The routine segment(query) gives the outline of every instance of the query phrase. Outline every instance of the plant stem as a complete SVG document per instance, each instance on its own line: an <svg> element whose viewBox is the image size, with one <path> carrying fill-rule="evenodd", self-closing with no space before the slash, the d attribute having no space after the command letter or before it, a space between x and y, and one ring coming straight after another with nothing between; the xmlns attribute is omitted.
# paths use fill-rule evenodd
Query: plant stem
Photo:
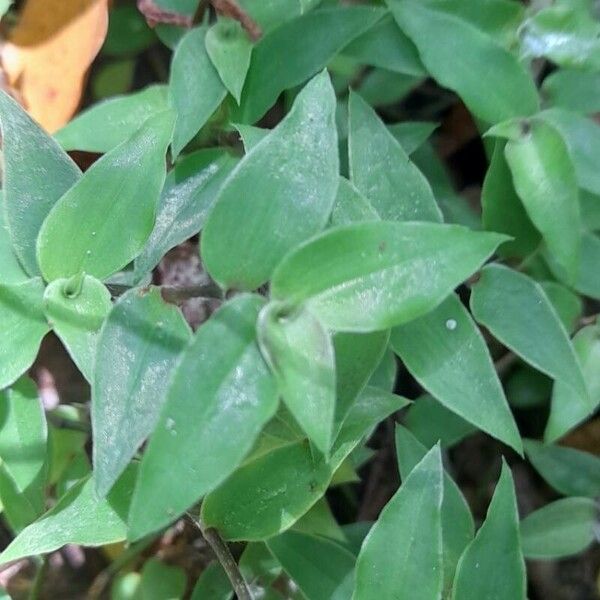
<svg viewBox="0 0 600 600"><path fill-rule="evenodd" d="M39 560L37 569L33 584L28 596L28 600L38 600L40 597L41 591L48 566L47 556L43 555Z"/></svg>
<svg viewBox="0 0 600 600"><path fill-rule="evenodd" d="M191 298L204 298L223 299L223 292L216 283L209 281L209 282L188 286L161 286L161 295L164 301L170 303L179 303Z"/></svg>
<svg viewBox="0 0 600 600"><path fill-rule="evenodd" d="M238 566L227 545L215 528L206 527L201 520L188 513L186 514L195 527L200 530L204 538L210 547L226 573L230 581L238 600L253 600L252 594L240 571Z"/></svg>

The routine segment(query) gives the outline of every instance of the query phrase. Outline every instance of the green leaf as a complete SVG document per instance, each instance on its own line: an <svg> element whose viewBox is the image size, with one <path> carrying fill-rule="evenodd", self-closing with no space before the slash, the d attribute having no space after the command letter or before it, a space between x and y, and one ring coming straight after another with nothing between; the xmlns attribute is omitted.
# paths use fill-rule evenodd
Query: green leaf
<svg viewBox="0 0 600 600"><path fill-rule="evenodd" d="M351 92L349 103L349 159L351 179L356 188L369 200L382 219L400 221L433 221L440 222L442 218L431 189L425 177L410 160L407 154L372 109L356 94Z"/></svg>
<svg viewBox="0 0 600 600"><path fill-rule="evenodd" d="M392 330L391 342L392 347L418 382L442 404L473 425L521 452L522 446L518 430L510 410L483 337L460 300L453 293L439 307L418 319Z"/></svg>
<svg viewBox="0 0 600 600"><path fill-rule="evenodd" d="M250 63L252 48L252 44L246 32L238 21L220 18L206 33L205 42L207 52L224 85L239 104L244 83Z"/></svg>
<svg viewBox="0 0 600 600"><path fill-rule="evenodd" d="M389 331L381 331L366 334L338 333L333 338L335 353L336 393L335 406L335 434L339 433L341 426L358 396L363 390L380 362L387 347L389 339Z"/></svg>
<svg viewBox="0 0 600 600"><path fill-rule="evenodd" d="M311 600L346 600L352 597L355 557L342 546L335 542L323 538L294 531L289 531L278 536L267 540L267 546L271 552L281 564L289 576L296 584L305 597Z"/></svg>
<svg viewBox="0 0 600 600"><path fill-rule="evenodd" d="M167 251L188 239L200 231L222 185L237 163L235 158L218 150L210 149L195 152L185 157L168 173L160 198L154 228L141 254L135 260L135 270L138 278L142 277L158 264Z"/></svg>
<svg viewBox="0 0 600 600"><path fill-rule="evenodd" d="M405 415L404 422L406 427L426 448L430 448L439 441L442 447L451 447L475 431L474 427L468 422L447 408L433 397L428 395L424 395L416 400Z"/></svg>
<svg viewBox="0 0 600 600"><path fill-rule="evenodd" d="M90 276L77 276L75 281L67 279L57 279L47 286L44 295L44 311L50 325L66 347L74 362L88 381L92 381L99 330L112 307L111 296L107 288L99 281Z"/></svg>
<svg viewBox="0 0 600 600"><path fill-rule="evenodd" d="M50 329L44 317L42 301L44 289L41 279L35 278L22 283L11 285L0 285L0 320L3 334L0 338L0 389L7 387L19 378L31 365L35 359L42 339Z"/></svg>
<svg viewBox="0 0 600 600"><path fill-rule="evenodd" d="M174 373L158 425L151 437L141 465L130 516L130 539L137 539L168 524L204 495L213 490L237 468L253 445L261 429L274 414L277 406L276 384L261 356L256 343L256 320L263 301L258 296L241 295L228 302L201 327L179 361Z"/></svg>
<svg viewBox="0 0 600 600"><path fill-rule="evenodd" d="M345 542L345 537L341 527L338 524L335 517L332 512L326 498L322 498L312 506L312 508L293 526L293 530L309 535L320 536L343 543Z"/></svg>
<svg viewBox="0 0 600 600"><path fill-rule="evenodd" d="M440 597L443 583L441 510L443 494L441 456L439 447L435 447L418 463L386 506L364 541L357 560L355 597L364 600L391 600L402 597L410 589L410 597L415 600L428 600Z"/></svg>
<svg viewBox="0 0 600 600"><path fill-rule="evenodd" d="M441 508L441 527L443 550L444 589L449 590L452 584L457 563L464 550L474 537L474 522L468 505L458 486L445 471L443 477L443 498ZM427 453L427 447L423 445L406 429L400 425L396 425L395 437L397 460L402 480L405 481L410 474Z"/></svg>
<svg viewBox="0 0 600 600"><path fill-rule="evenodd" d="M168 109L167 88L163 85L152 85L141 91L121 96L116 96L96 104L81 113L56 133L54 137L65 150L77 150L101 153L107 153L131 137L143 124L147 119Z"/></svg>
<svg viewBox="0 0 600 600"><path fill-rule="evenodd" d="M96 367L92 384L92 423L94 436L93 455L96 489L99 496L105 496L146 438L154 429L165 401L172 371L191 338L191 332L180 311L175 307L164 302L158 288L137 288L125 293L115 305L102 328L97 344Z"/></svg>
<svg viewBox="0 0 600 600"><path fill-rule="evenodd" d="M566 498L551 503L529 514L520 524L523 553L527 558L540 560L561 558L582 552L596 539L595 532L597 513L597 507L595 501L587 498Z"/></svg>
<svg viewBox="0 0 600 600"><path fill-rule="evenodd" d="M109 28L102 49L102 55L119 57L135 55L148 49L156 40L156 35L148 25L141 13L137 8L131 5L112 6L109 15Z"/></svg>
<svg viewBox="0 0 600 600"><path fill-rule="evenodd" d="M95 493L93 480L88 478L76 484L58 501L56 505L39 519L24 529L0 555L0 563L4 563L28 556L32 556L51 552L67 544L77 544L87 546L100 546L125 540L126 534L126 521L136 470L131 466L124 474L107 498L99 499Z"/></svg>
<svg viewBox="0 0 600 600"><path fill-rule="evenodd" d="M543 80L542 91L549 100L551 105L565 109L586 114L600 112L600 74L597 70L567 69L557 69Z"/></svg>
<svg viewBox="0 0 600 600"><path fill-rule="evenodd" d="M498 253L502 256L526 257L530 254L539 246L541 238L540 234L531 221L514 187L511 173L504 154L505 144L504 140L497 140L492 155L490 164L486 174L482 190L481 204L482 208L482 220L484 228L489 231L494 231L510 235L513 239L500 246Z"/></svg>
<svg viewBox="0 0 600 600"><path fill-rule="evenodd" d="M525 8L519 3L512 0L481 0L475 4L470 0L426 0L426 4L437 10L443 11L460 19L468 22L484 33L490 36L507 49L511 50L518 46L518 31L525 16Z"/></svg>
<svg viewBox="0 0 600 600"><path fill-rule="evenodd" d="M360 395L350 411L334 444L330 462L326 463L321 455L312 452L307 440L280 442L265 451L256 453L220 486L206 497L202 506L202 518L207 525L216 527L226 539L251 541L267 539L289 528L313 506L325 493L334 472L355 447L380 421L408 404L407 399L373 388L366 388Z"/></svg>
<svg viewBox="0 0 600 600"><path fill-rule="evenodd" d="M4 209L4 198L0 195L0 284L16 284L25 282L29 277L21 265L14 251L13 245L9 230L6 221L6 217Z"/></svg>
<svg viewBox="0 0 600 600"><path fill-rule="evenodd" d="M63 277L69 277L84 272L99 279L105 278L127 265L142 249L152 230L158 198L165 179L165 153L172 133L173 119L171 112L163 112L147 120L133 136L94 163L76 185L71 188L54 207L44 222L38 238L38 260L45 278L49 281Z"/></svg>
<svg viewBox="0 0 600 600"><path fill-rule="evenodd" d="M369 29L385 14L383 10L375 7L356 6L352 7L334 7L308 13L285 23L263 36L254 48L251 62L242 96L241 108L233 120L246 123L255 123L274 104L281 92L299 85L323 69L338 52L356 37Z"/></svg>
<svg viewBox="0 0 600 600"><path fill-rule="evenodd" d="M540 117L546 121L560 133L566 145L574 167L577 180L580 187L594 194L600 194L600 172L597 165L597 158L600 152L600 125L595 121L570 111L558 109L551 109L540 113Z"/></svg>
<svg viewBox="0 0 600 600"><path fill-rule="evenodd" d="M425 76L426 72L420 60L416 47L411 41L399 28L391 15L386 15L364 33L355 39L343 49L342 54L351 58L362 64L386 69L390 71L416 76Z"/></svg>
<svg viewBox="0 0 600 600"><path fill-rule="evenodd" d="M558 6L551 6L544 8L527 20L521 34L522 45L525 55L532 57L545 57L562 66L581 67L589 66L596 69L600 67L600 24L592 15L590 9L563 4Z"/></svg>
<svg viewBox="0 0 600 600"><path fill-rule="evenodd" d="M186 572L180 567L167 565L156 559L152 558L145 563L141 572L140 591L140 596L145 600L172 600L184 597L187 584Z"/></svg>
<svg viewBox="0 0 600 600"><path fill-rule="evenodd" d="M388 130L401 145L406 154L410 155L423 145L426 141L437 128L438 124L433 122L423 121L406 121L387 126Z"/></svg>
<svg viewBox="0 0 600 600"><path fill-rule="evenodd" d="M216 527L225 539L232 540L257 541L269 538L289 528L324 494L332 475L332 469L318 456L314 457L307 441L303 440L276 448L246 463L214 491L207 496L202 505L202 519L207 526Z"/></svg>
<svg viewBox="0 0 600 600"><path fill-rule="evenodd" d="M546 482L556 490L566 496L580 496L595 498L600 495L600 458L585 452L566 447L551 445L546 445L533 440L524 440L527 457L534 467Z"/></svg>
<svg viewBox="0 0 600 600"><path fill-rule="evenodd" d="M335 95L328 76L325 71L309 82L299 94L290 113L266 138L247 153L225 183L209 215L202 237L201 255L208 271L223 287L247 290L253 290L268 280L274 268L286 252L324 227L330 215L337 189L339 164L335 123Z"/></svg>
<svg viewBox="0 0 600 600"><path fill-rule="evenodd" d="M388 346L383 355L379 364L373 373L368 383L371 386L390 392L394 390L397 377L398 367L396 357L390 346Z"/></svg>
<svg viewBox="0 0 600 600"><path fill-rule="evenodd" d="M45 133L9 95L0 89L0 122L2 138L2 175L3 208L15 252L28 274L37 276L40 272L36 258L36 238L44 220L57 200L80 178L81 172L68 156L47 133Z"/></svg>
<svg viewBox="0 0 600 600"><path fill-rule="evenodd" d="M510 375L506 381L505 386L506 395L510 405L516 408L525 409L529 409L546 405L551 394L553 382L550 378L524 364L517 367Z"/></svg>
<svg viewBox="0 0 600 600"><path fill-rule="evenodd" d="M578 276L572 287L580 293L600 301L600 279L598 270L598 266L600 259L600 236L587 232L582 234L581 262ZM551 269L560 279L560 275L555 267L551 263Z"/></svg>
<svg viewBox="0 0 600 600"><path fill-rule="evenodd" d="M362 195L350 181L340 176L338 189L331 215L331 225L336 226L347 225L355 222L380 220L379 215L367 198Z"/></svg>
<svg viewBox="0 0 600 600"><path fill-rule="evenodd" d="M207 27L203 26L190 30L178 43L172 59L169 87L169 100L176 113L177 117L173 134L172 149L174 157L178 156L183 149L187 145L206 123L225 98L227 91L211 61L205 46L205 39L207 32Z"/></svg>
<svg viewBox="0 0 600 600"><path fill-rule="evenodd" d="M557 381L553 389L551 410L544 434L544 438L546 442L557 440L582 421L592 413L600 403L600 328L597 323L581 329L573 339L573 346L579 361L587 387L588 394L584 395L577 392L564 383Z"/></svg>
<svg viewBox="0 0 600 600"><path fill-rule="evenodd" d="M191 596L191 600L230 600L233 596L233 591L229 580L222 566L217 562L213 562L206 567L202 572L193 589Z"/></svg>
<svg viewBox="0 0 600 600"><path fill-rule="evenodd" d="M567 333L557 313L540 285L525 275L498 264L486 266L481 272L481 277L472 289L471 300L471 308L477 321L483 325L499 340L529 364L552 378L569 386L578 393L587 396L586 386L580 366Z"/></svg>
<svg viewBox="0 0 600 600"><path fill-rule="evenodd" d="M494 598L500 600L526 600L526 583L525 566L521 548L516 500L512 476L507 464L503 462L501 475L490 503L485 521L470 544L463 553L458 564L452 596L453 600L459 600L465 598Z"/></svg>
<svg viewBox="0 0 600 600"><path fill-rule="evenodd" d="M0 393L0 458L4 468L15 483L16 491L36 500L43 506L45 480L47 468L47 428L44 410L39 397L37 388L33 381L25 377Z"/></svg>
<svg viewBox="0 0 600 600"><path fill-rule="evenodd" d="M291 304L306 301L308 307L329 329L362 332L385 329L413 319L433 309L461 282L474 272L504 238L497 234L473 232L459 226L422 223L365 222L330 230L300 246L287 255L277 268L272 278L271 291L273 297ZM433 270L438 274L435 278L430 277Z"/></svg>
<svg viewBox="0 0 600 600"><path fill-rule="evenodd" d="M280 394L286 406L310 439L320 451L327 455L332 444L336 401L336 383L335 360L333 344L329 333L317 319L309 311L300 309L289 313L278 303L270 303L265 306L260 314L257 327L259 345L263 355L276 377Z"/></svg>
<svg viewBox="0 0 600 600"><path fill-rule="evenodd" d="M505 156L511 171L515 188L530 219L542 235L549 251L564 271L567 278L572 281L576 278L579 264L581 243L578 191L574 165L571 161L565 143L557 130L543 121L537 119L523 125L519 136L508 141L505 148Z"/></svg>
<svg viewBox="0 0 600 600"><path fill-rule="evenodd" d="M583 311L583 302L581 298L566 287L554 281L545 281L540 284L554 308L565 328L569 333L573 332L576 328Z"/></svg>
<svg viewBox="0 0 600 600"><path fill-rule="evenodd" d="M538 110L538 99L535 85L529 73L517 59L492 38L463 19L436 9L414 0L385 0L399 25L417 46L421 59L429 72L441 85L455 91L462 99L475 116L488 123L496 123L512 117L530 115ZM486 86L481 85L481 73L486 73Z"/></svg>
<svg viewBox="0 0 600 600"><path fill-rule="evenodd" d="M374 428L383 420L393 413L405 408L411 402L405 398L378 388L367 386L360 394L348 413L334 444L332 463L337 467L352 451L361 442L372 433Z"/></svg>

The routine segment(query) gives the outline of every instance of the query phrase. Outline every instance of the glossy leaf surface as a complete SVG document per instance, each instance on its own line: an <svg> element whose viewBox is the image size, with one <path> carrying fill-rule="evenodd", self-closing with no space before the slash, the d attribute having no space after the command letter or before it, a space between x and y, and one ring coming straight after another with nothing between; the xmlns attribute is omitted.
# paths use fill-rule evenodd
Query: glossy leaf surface
<svg viewBox="0 0 600 600"><path fill-rule="evenodd" d="M566 331L558 315L540 285L525 275L500 265L489 265L482 270L480 279L473 288L471 299L471 306L474 317L505 345L534 367L558 381L566 384L578 393L587 396L586 386L580 366Z"/></svg>
<svg viewBox="0 0 600 600"><path fill-rule="evenodd" d="M227 91L211 61L205 46L205 40L207 28L203 26L190 30L177 45L172 61L169 85L169 101L177 116L173 136L172 149L174 156L178 156L183 149L206 123L224 99Z"/></svg>
<svg viewBox="0 0 600 600"><path fill-rule="evenodd" d="M268 280L274 268L286 252L323 228L328 220L337 191L339 163L337 152L337 135L334 122L335 96L327 73L323 72L308 83L295 100L293 108L283 121L266 137L249 151L226 181L210 214L203 232L201 254L209 273L224 287L252 291Z"/></svg>
<svg viewBox="0 0 600 600"><path fill-rule="evenodd" d="M69 188L75 184L81 175L80 171L68 156L49 135L45 133L9 95L0 90L0 124L2 132L3 206L6 216L6 221L12 240L15 252L28 273L35 276L40 273L36 257L36 238L44 220L54 205Z"/></svg>
<svg viewBox="0 0 600 600"><path fill-rule="evenodd" d="M145 122L135 135L94 163L81 179L58 202L45 220L38 239L38 257L41 270L48 281L85 272L99 279L105 278L125 266L139 253L150 234L154 223L157 201L165 179L165 153L171 137L173 122L172 114L167 111L158 114Z"/></svg>
<svg viewBox="0 0 600 600"><path fill-rule="evenodd" d="M452 596L453 600L473 597L480 598L492 597L501 600L524 600L526 596L526 586L525 567L521 545L516 500L512 475L507 465L503 463L502 471L487 513L486 519L473 540L462 555L458 565Z"/></svg>
<svg viewBox="0 0 600 600"><path fill-rule="evenodd" d="M179 310L163 301L158 288L138 288L125 293L114 306L100 333L96 358L96 367L92 384L92 423L94 436L93 457L96 489L100 496L105 496L142 443L153 430L165 401L171 373L191 338L191 332Z"/></svg>
<svg viewBox="0 0 600 600"><path fill-rule="evenodd" d="M44 293L44 312L49 323L67 349L71 357L87 380L91 382L93 373L99 330L112 307L111 296L108 290L102 283L90 276L85 276L79 281L71 281L67 279L58 279L49 284Z"/></svg>
<svg viewBox="0 0 600 600"><path fill-rule="evenodd" d="M477 117L488 123L496 123L515 116L525 116L536 112L538 105L537 93L532 79L520 62L492 38L469 23L453 15L431 8L427 4L413 0L387 0L388 5L400 27L412 40L418 48L420 57L430 74L444 87L454 90ZM488 78L486 86L481 86L480 75L484 71Z"/></svg>
<svg viewBox="0 0 600 600"><path fill-rule="evenodd" d="M141 91L126 95L114 97L96 104L82 112L74 119L56 133L54 137L65 150L78 150L91 152L104 153L108 152L132 136L147 119L168 109L166 85L153 85Z"/></svg>
<svg viewBox="0 0 600 600"><path fill-rule="evenodd" d="M368 331L384 329L414 319L434 308L462 281L477 269L504 238L498 234L473 232L463 227L423 223L370 222L351 225L331 230L303 244L286 256L273 275L271 289L273 297L292 304L306 301L309 308L324 324L332 329L350 331ZM434 278L429 277L433 269L439 274Z"/></svg>
<svg viewBox="0 0 600 600"><path fill-rule="evenodd" d="M35 359L42 339L49 330L44 314L42 301L44 289L41 279L35 278L19 284L9 285L0 285L0 318L3 334L0 338L0 389L7 387L15 381L29 368Z"/></svg>
<svg viewBox="0 0 600 600"><path fill-rule="evenodd" d="M455 295L450 295L439 307L422 317L393 330L391 338L392 347L418 382L445 406L469 422L521 452L521 442L518 431L484 340L468 312Z"/></svg>
<svg viewBox="0 0 600 600"><path fill-rule="evenodd" d="M364 541L357 560L355 598L367 600L390 600L401 597L408 589L412 598L426 600L440 597L443 583L441 510L443 494L443 473L439 446L435 447L417 464L385 507ZM427 536L420 534L427 530Z"/></svg>
<svg viewBox="0 0 600 600"><path fill-rule="evenodd" d="M312 314L305 310L298 310L288 314L282 311L282 307L276 304L269 304L261 312L258 324L258 339L263 356L276 376L282 400L311 440L322 453L328 454L333 438L336 395L336 381L334 349L330 334Z"/></svg>
<svg viewBox="0 0 600 600"><path fill-rule="evenodd" d="M277 394L275 382L260 354L256 341L256 320L263 301L257 296L243 295L235 298L225 305L200 328L180 360L173 376L159 422L152 435L142 461L130 516L130 538L137 539L166 525L192 505L198 499L218 486L242 461L251 448L264 424L273 416L277 406ZM180 486L181 481L189 482L186 486Z"/></svg>
<svg viewBox="0 0 600 600"><path fill-rule="evenodd" d="M410 160L407 154L389 131L370 106L356 94L351 92L349 104L349 157L351 180L356 187L370 202L383 220L398 221L429 221L440 222L442 218L431 189L425 177Z"/></svg>

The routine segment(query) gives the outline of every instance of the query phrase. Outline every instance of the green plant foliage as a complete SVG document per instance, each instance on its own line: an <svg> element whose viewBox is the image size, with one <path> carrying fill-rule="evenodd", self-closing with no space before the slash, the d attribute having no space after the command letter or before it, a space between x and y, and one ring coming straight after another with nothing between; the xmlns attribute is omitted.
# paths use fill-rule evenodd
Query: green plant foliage
<svg viewBox="0 0 600 600"><path fill-rule="evenodd" d="M226 96L227 91L211 61L205 45L207 28L203 26L192 30L186 34L177 46L176 50L173 56L169 86L169 101L177 116L172 143L173 153L176 157L198 132L216 110Z"/></svg>
<svg viewBox="0 0 600 600"><path fill-rule="evenodd" d="M0 563L5 563L23 557L50 552L59 548L66 544L82 544L88 546L100 546L124 540L126 536L126 521L136 469L131 466L123 475L107 498L99 499L95 493L93 479L86 478L78 482L58 501L56 505L39 519L24 529L0 555Z"/></svg>
<svg viewBox="0 0 600 600"><path fill-rule="evenodd" d="M298 96L291 111L277 128L247 153L224 185L208 218L202 238L202 255L209 273L225 288L252 290L269 280L274 268L286 252L323 228L330 214L337 190L339 165L337 154L337 138L334 121L335 97L327 73L323 72L312 80ZM282 162L290 168L282 170Z"/></svg>
<svg viewBox="0 0 600 600"><path fill-rule="evenodd" d="M443 589L447 591L451 588L457 563L464 550L474 537L474 522L467 503L460 490L456 484L448 474L444 472L443 479L443 496L441 508L441 528L443 551ZM427 454L427 447L423 445L406 429L399 425L396 428L395 436L397 459L402 479L404 482L412 471Z"/></svg>
<svg viewBox="0 0 600 600"><path fill-rule="evenodd" d="M334 229L305 243L287 255L273 274L271 292L274 297L291 304L305 302L327 327L338 330L363 332L384 329L413 319L431 310L443 300L451 290L477 268L505 237L494 234L477 233L458 226L421 223L374 222L358 224ZM440 270L438 278L430 279L425 275L433 265Z"/></svg>
<svg viewBox="0 0 600 600"><path fill-rule="evenodd" d="M546 481L550 485L559 492L567 496L582 496L594 498L598 495L600 488L600 459L589 453L562 446L546 445L533 440L524 440L527 457L538 472Z"/></svg>
<svg viewBox="0 0 600 600"><path fill-rule="evenodd" d="M532 366L559 382L564 383L586 399L588 395L587 387L576 354L558 315L540 285L524 275L499 265L490 265L482 270L480 279L474 287L471 299L471 307L475 318L507 346Z"/></svg>
<svg viewBox="0 0 600 600"><path fill-rule="evenodd" d="M329 600L333 598L347 598L351 596L354 585L354 573L355 557L347 550L336 542L294 531L289 531L267 541L267 547L279 562L287 573L296 583L306 597L316 600Z"/></svg>
<svg viewBox="0 0 600 600"><path fill-rule="evenodd" d="M90 276L83 275L70 279L57 279L47 286L44 293L44 312L48 321L69 352L73 360L86 379L91 382L93 376L98 335L101 326L112 307L111 296L106 287L99 281Z"/></svg>
<svg viewBox="0 0 600 600"><path fill-rule="evenodd" d="M354 7L337 7L309 13L286 23L266 34L254 48L250 66L242 95L238 121L248 123L255 123L275 101L281 92L298 85L324 68L331 59L345 46L376 23L384 14L380 8L362 6ZM278 60L273 60L273 56L278 56Z"/></svg>
<svg viewBox="0 0 600 600"><path fill-rule="evenodd" d="M257 296L245 295L234 299L222 307L210 321L200 328L180 360L159 419L142 461L130 516L130 538L137 539L166 525L221 482L238 466L252 446L262 427L274 414L277 404L277 395L274 381L261 356L256 343L256 321L262 302ZM184 487L177 484L183 479L190 483ZM163 493L156 493L159 484ZM189 418L192 410L196 416Z"/></svg>
<svg viewBox="0 0 600 600"><path fill-rule="evenodd" d="M189 327L178 310L173 306L165 304L157 288L143 289L130 290L121 297L108 316L100 333L99 346L96 356L96 368L92 386L92 423L95 440L93 457L96 489L99 495L105 496L147 436L154 430L166 398L168 377L191 338ZM120 366L120 377L115 381L114 372L115 360ZM146 395L150 388L153 392L151 398ZM127 430L127 437L121 434Z"/></svg>
<svg viewBox="0 0 600 600"><path fill-rule="evenodd" d="M328 454L332 442L335 415L336 387L335 357L333 343L329 334L317 318L307 311L287 313L278 304L269 304L263 310L259 318L258 330L259 342L263 355L277 377L280 394L288 409L306 433L309 438L321 452Z"/></svg>
<svg viewBox="0 0 600 600"><path fill-rule="evenodd" d="M436 398L445 406L463 418L521 452L521 440L483 338L469 314L455 295L451 295L436 309L422 317L393 330L391 340L392 347L416 379Z"/></svg>
<svg viewBox="0 0 600 600"><path fill-rule="evenodd" d="M370 106L356 94L351 93L349 104L349 163L352 182L363 195L368 198L381 218L390 221L441 221L441 214L437 206L431 189L426 179L414 164L410 162L407 154L386 128Z"/></svg>
<svg viewBox="0 0 600 600"><path fill-rule="evenodd" d="M222 185L237 163L234 157L219 150L208 149L195 152L180 160L168 174L160 198L154 228L143 250L135 262L135 271L141 279L157 264L167 251L188 239L201 230L211 207Z"/></svg>
<svg viewBox="0 0 600 600"><path fill-rule="evenodd" d="M3 324L3 335L0 342L0 388L5 388L18 379L32 364L36 356L42 339L49 330L43 311L43 299L44 289L41 279L35 278L21 283L10 285L0 284L0 319Z"/></svg>
<svg viewBox="0 0 600 600"><path fill-rule="evenodd" d="M486 122L495 123L516 116L528 116L538 109L537 93L530 75L518 60L488 35L462 19L415 0L386 0L388 5L400 27L417 46L421 59L429 72L440 84L457 92L476 116ZM483 71L488 78L485 88L480 85L479 77ZM462 60L457 63L454 57L458 54Z"/></svg>
<svg viewBox="0 0 600 600"><path fill-rule="evenodd" d="M207 31L205 39L206 49L210 58L222 81L225 86L239 104L246 75L250 64L252 45L246 33L239 22L225 19L221 19Z"/></svg>
<svg viewBox="0 0 600 600"><path fill-rule="evenodd" d="M546 596L557 568L541 569L523 559L585 561L599 534L600 459L594 439L600 403L600 14L594 0L127 0L99 3L89 12L37 2L0 2L3 75L0 94L0 488L1 564L30 559L12 583L12 568L2 573L8 589L26 590L32 598L87 595L115 600L405 600L521 600ZM53 553L66 545L82 546L84 561L72 586ZM582 590L596 589L595 573L580 568ZM66 57L71 65L63 79L59 68ZM48 65L57 81L39 75Z"/></svg>
<svg viewBox="0 0 600 600"><path fill-rule="evenodd" d="M102 153L108 152L131 137L140 126L149 118L168 109L166 85L153 85L141 91L126 95L113 97L96 104L84 111L54 135L55 139L66 150L78 150Z"/></svg>
<svg viewBox="0 0 600 600"><path fill-rule="evenodd" d="M139 253L150 234L154 223L157 201L165 179L164 155L172 134L173 116L169 111L164 111L144 123L134 135L98 160L85 174L58 202L45 220L38 238L38 258L41 270L47 281L75 275L84 272L100 279L106 278L126 265ZM60 242L64 239L70 240L66 246Z"/></svg>
<svg viewBox="0 0 600 600"><path fill-rule="evenodd" d="M357 560L355 597L367 599L391 599L404 595L404 590L410 590L413 598L426 600L440 597L443 583L441 510L443 495L443 472L439 447L434 447L413 469L403 483L399 490L386 506L378 520L365 539ZM428 531L428 536L419 535L418 531ZM406 540L402 545L397 540ZM421 577L425 571L428 577Z"/></svg>
<svg viewBox="0 0 600 600"><path fill-rule="evenodd" d="M528 515L520 524L520 530L522 541L522 547L525 557L535 559L554 559L579 553L592 543L595 538L594 529L597 517L597 508L595 502L591 499L574 497L558 500Z"/></svg>
<svg viewBox="0 0 600 600"><path fill-rule="evenodd" d="M569 159L567 146L558 131L543 121L536 120L529 122L502 124L491 131L502 135L506 126L509 138L505 148L505 156L511 171L515 188L529 217L541 234L549 251L563 271L568 281L576 279L580 259L581 245L581 235L579 226L565 227L566 223L579 223L580 217L575 167Z"/></svg>
<svg viewBox="0 0 600 600"><path fill-rule="evenodd" d="M507 465L503 463L501 475L497 485L484 522L473 540L463 553L458 564L453 590L452 598L456 600L472 597L483 598L490 596L507 600L525 600L526 596L525 566L521 546L516 500L512 475Z"/></svg>
<svg viewBox="0 0 600 600"><path fill-rule="evenodd" d="M54 205L78 180L81 174L78 168L60 148L23 110L5 91L0 91L0 124L2 135L2 175L3 209L15 252L28 274L32 276L41 274L36 259L36 239L43 222Z"/></svg>

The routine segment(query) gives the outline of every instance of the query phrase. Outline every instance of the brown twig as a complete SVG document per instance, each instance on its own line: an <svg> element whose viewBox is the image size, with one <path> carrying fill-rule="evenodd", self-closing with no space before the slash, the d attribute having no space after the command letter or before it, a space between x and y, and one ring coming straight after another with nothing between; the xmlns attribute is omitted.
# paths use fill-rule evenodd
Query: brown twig
<svg viewBox="0 0 600 600"><path fill-rule="evenodd" d="M159 24L165 24L183 27L191 27L193 23L193 17L186 15L163 9L156 4L154 0L137 0L137 7L144 17L150 27L154 27Z"/></svg>
<svg viewBox="0 0 600 600"><path fill-rule="evenodd" d="M252 40L253 41L257 41L262 35L262 29L246 11L238 4L237 0L210 0L216 12L221 15L235 20L239 22Z"/></svg>
<svg viewBox="0 0 600 600"><path fill-rule="evenodd" d="M206 527L202 521L189 513L186 514L191 523L199 530L220 563L228 577L238 600L253 600L252 594L247 584L240 571L238 566L227 545L215 528Z"/></svg>

